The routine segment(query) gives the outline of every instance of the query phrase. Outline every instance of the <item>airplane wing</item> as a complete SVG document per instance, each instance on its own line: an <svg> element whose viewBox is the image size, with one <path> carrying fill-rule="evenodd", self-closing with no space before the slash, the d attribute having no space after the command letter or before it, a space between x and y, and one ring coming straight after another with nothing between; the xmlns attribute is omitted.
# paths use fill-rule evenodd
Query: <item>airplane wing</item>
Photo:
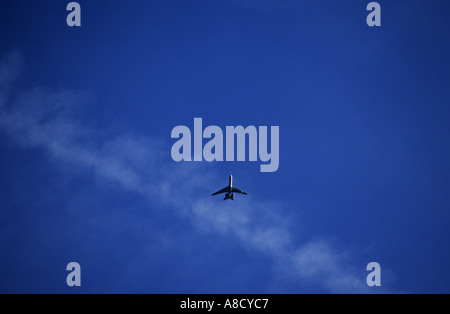
<svg viewBox="0 0 450 314"><path fill-rule="evenodd" d="M247 193L241 190L234 187L232 187L231 192L238 193L246 195L248 195Z"/></svg>
<svg viewBox="0 0 450 314"><path fill-rule="evenodd" d="M227 193L231 192L231 190L229 186L228 186L224 188L219 191L212 194L212 196L217 195L223 193Z"/></svg>

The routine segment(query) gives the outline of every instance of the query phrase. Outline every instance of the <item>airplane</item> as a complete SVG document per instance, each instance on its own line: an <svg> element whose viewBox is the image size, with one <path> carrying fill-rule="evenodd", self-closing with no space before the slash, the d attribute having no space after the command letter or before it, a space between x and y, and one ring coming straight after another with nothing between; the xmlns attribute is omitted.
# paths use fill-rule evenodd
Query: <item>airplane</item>
<svg viewBox="0 0 450 314"><path fill-rule="evenodd" d="M247 193L239 189L238 189L232 185L232 181L233 179L231 174L229 177L229 185L226 187L216 192L211 195L214 196L222 193L226 193L225 196L226 197L222 200L225 200L229 199L234 200L234 197L235 193L239 193L241 194L248 195Z"/></svg>

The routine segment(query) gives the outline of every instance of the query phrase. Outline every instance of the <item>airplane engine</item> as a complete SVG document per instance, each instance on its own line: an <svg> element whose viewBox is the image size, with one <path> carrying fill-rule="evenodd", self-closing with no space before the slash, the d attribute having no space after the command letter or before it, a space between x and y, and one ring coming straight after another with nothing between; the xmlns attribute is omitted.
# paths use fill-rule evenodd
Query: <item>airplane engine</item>
<svg viewBox="0 0 450 314"><path fill-rule="evenodd" d="M230 193L229 198L232 200L234 200L234 193Z"/></svg>

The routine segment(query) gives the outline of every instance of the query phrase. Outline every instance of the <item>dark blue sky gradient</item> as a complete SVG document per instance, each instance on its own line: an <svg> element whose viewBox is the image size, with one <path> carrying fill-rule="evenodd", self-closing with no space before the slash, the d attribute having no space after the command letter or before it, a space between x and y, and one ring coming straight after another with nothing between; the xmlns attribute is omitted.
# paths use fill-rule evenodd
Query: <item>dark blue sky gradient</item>
<svg viewBox="0 0 450 314"><path fill-rule="evenodd" d="M0 3L0 58L15 50L24 58L21 78L12 86L11 95L39 87L46 93L68 91L82 95L83 102L74 114L78 125L102 131L90 144L101 146L102 139L131 134L140 138L155 138L162 142L165 164L172 165L170 131L179 124L193 128L193 117L202 117L204 125L254 125L280 125L280 169L274 173L259 173L259 162L201 163L198 171L212 172L220 179L211 191L224 187L229 173L234 173L236 184L262 203L283 203L279 215L287 219L293 247L317 238L325 239L335 250L349 256L348 264L365 284L367 262L377 261L382 265L384 291L423 293L450 292L450 175L450 42L450 1L382 1L382 28L371 28L366 25L366 1L277 1L273 0L165 1L82 1L82 28L69 28L65 22L67 1L17 1ZM95 175L91 169L56 158L39 147L24 145L0 127L0 292L62 293L85 292L204 293L276 293L331 292L315 280L297 280L282 261L254 249L225 234L200 229L185 216ZM74 260L82 265L82 288L67 288L65 266ZM195 194L185 195L187 204L210 196L194 189ZM180 171L192 165L176 164ZM136 226L135 216L143 222Z"/></svg>

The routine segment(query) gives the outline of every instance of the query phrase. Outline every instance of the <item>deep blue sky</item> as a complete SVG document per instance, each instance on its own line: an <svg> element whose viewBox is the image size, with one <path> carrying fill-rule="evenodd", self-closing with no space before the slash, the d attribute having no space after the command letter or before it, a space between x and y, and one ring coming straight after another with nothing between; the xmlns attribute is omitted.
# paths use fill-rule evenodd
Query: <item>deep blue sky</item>
<svg viewBox="0 0 450 314"><path fill-rule="evenodd" d="M65 22L67 1L14 1L0 3L0 61L21 76L1 89L8 115L0 126L0 293L84 292L203 293L287 293L344 291L336 271L365 285L367 263L374 261L381 263L383 288L371 288L368 292L450 293L450 174L450 42L450 1L379 1L382 7L382 28L366 26L366 1L277 1L273 0L163 1L79 1L82 8L82 28L69 28ZM193 117L202 117L204 125L276 125L280 127L280 169L274 173L259 173L259 162L176 164L170 157L171 129L179 124L193 128ZM243 212L249 219L243 230L251 238L257 231L277 229L291 238L279 254L233 229L231 222L224 231L216 218L225 213L232 222ZM251 194L225 205L220 198L210 198L210 193L224 186L230 173L235 175L235 184ZM313 246L324 266L317 273L290 259ZM66 287L66 265L74 260L82 266L82 288ZM56 104L65 108L31 125L29 110L44 111ZM183 201L170 201L159 178L166 178L171 191L179 190ZM151 188L149 195L138 188L140 182ZM61 131L72 134L59 143ZM67 151L57 154L56 145L61 144ZM75 135L66 130L73 124ZM177 181L174 177L194 179Z"/></svg>

